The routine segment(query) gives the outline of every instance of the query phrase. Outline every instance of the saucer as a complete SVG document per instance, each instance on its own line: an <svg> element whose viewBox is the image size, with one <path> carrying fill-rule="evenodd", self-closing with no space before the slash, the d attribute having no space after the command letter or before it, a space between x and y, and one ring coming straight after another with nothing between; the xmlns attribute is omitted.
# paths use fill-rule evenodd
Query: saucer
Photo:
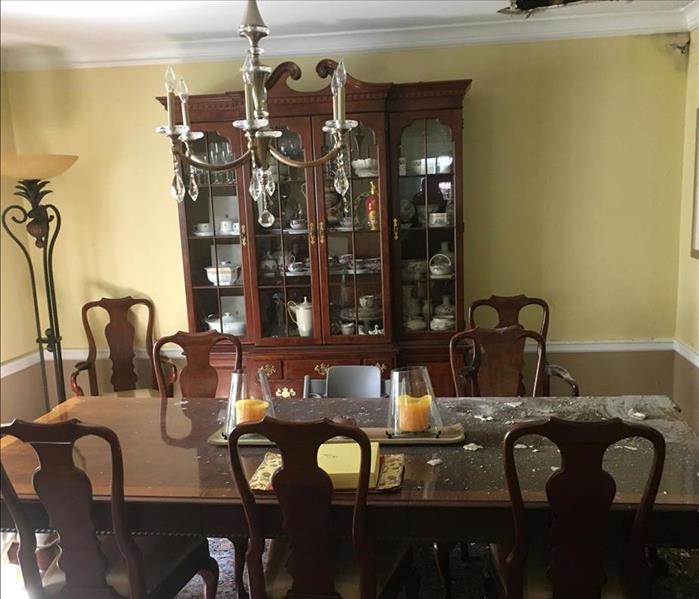
<svg viewBox="0 0 699 599"><path fill-rule="evenodd" d="M289 277L307 276L310 272L310 269L304 269L306 270L296 271L286 271L286 276Z"/></svg>
<svg viewBox="0 0 699 599"><path fill-rule="evenodd" d="M213 237L214 234L213 231L206 232L194 231L193 230L193 235L199 237Z"/></svg>
<svg viewBox="0 0 699 599"><path fill-rule="evenodd" d="M341 226L339 225L335 227L335 230L339 232L351 232L355 229L351 226Z"/></svg>
<svg viewBox="0 0 699 599"><path fill-rule="evenodd" d="M448 274L444 274L440 275L434 274L430 274L430 278L436 280L449 280L454 278L455 277L455 273L450 273Z"/></svg>
<svg viewBox="0 0 699 599"><path fill-rule="evenodd" d="M288 234L307 234L309 229L305 228L299 229L291 228L285 228L283 231Z"/></svg>

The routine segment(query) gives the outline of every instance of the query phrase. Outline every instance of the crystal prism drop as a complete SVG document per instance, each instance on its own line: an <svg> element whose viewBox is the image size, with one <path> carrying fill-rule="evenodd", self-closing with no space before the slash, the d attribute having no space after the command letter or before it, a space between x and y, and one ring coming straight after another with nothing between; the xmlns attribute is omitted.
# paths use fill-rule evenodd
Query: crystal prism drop
<svg viewBox="0 0 699 599"><path fill-rule="evenodd" d="M188 193L192 201L196 201L199 193L199 187L196 181L196 175L194 167L190 167L190 171L188 185Z"/></svg>
<svg viewBox="0 0 699 599"><path fill-rule="evenodd" d="M349 182L346 175L345 171L344 166L340 166L335 173L334 183L334 187L338 194L344 197L349 189Z"/></svg>
<svg viewBox="0 0 699 599"><path fill-rule="evenodd" d="M263 187L261 182L260 173L260 169L255 169L252 174L251 181L249 186L249 190L251 195L255 201L259 201L262 197L264 193Z"/></svg>
<svg viewBox="0 0 699 599"><path fill-rule="evenodd" d="M276 189L276 184L272 172L268 169L265 173L265 190L268 195L271 196L273 195Z"/></svg>
<svg viewBox="0 0 699 599"><path fill-rule="evenodd" d="M175 174L172 181L171 188L171 196L176 202L180 203L184 200L185 194L185 188L184 183L180 174L179 169Z"/></svg>

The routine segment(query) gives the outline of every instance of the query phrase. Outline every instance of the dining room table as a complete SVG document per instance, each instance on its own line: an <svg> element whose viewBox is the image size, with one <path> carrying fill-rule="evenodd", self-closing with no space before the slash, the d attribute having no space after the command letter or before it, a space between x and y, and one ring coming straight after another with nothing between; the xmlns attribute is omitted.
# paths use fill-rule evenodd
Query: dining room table
<svg viewBox="0 0 699 599"><path fill-rule="evenodd" d="M617 417L642 422L661 431L668 447L662 479L650 522L649 542L656 546L699 547L699 437L684 420L677 406L665 396L623 396L619 397L538 398L441 398L437 400L444 426L462 425L465 439L453 444L384 445L381 453L404 454L404 473L399 489L369 493L367 518L373 537L438 541L504 542L511 537L512 525L509 497L504 475L502 439L514 423L542 420L552 416L573 420L597 420ZM37 419L42 423L75 419L112 428L119 437L124 460L124 480L128 522L135 535L205 535L211 537L245 537L247 530L242 504L230 471L228 447L209 442L226 418L227 399L128 397L106 396L73 397ZM605 454L604 467L616 480L616 494L610 517L611 524L629 527L646 482L652 458L651 444L637 437L612 444ZM547 479L560 465L560 454L553 444L541 437L526 437L516 448L516 459L528 521L534 526L547 526L550 518L545 489ZM360 427L386 428L389 398L323 398L315 399L274 399L275 417L299 421L326 418L353 418ZM102 440L87 437L76 442L73 461L91 477L94 500L93 521L98 532L111 531L109 502L111 474L108 448ZM8 436L0 444L1 462L26 506L30 521L38 532L51 526L30 482L38 463L32 448ZM282 520L278 504L271 493L256 494L265 535L272 537L282 534ZM355 494L338 491L333 494L331 515L338 534L349 533ZM272 446L242 446L242 463L250 477ZM5 532L15 527L3 501L0 524Z"/></svg>

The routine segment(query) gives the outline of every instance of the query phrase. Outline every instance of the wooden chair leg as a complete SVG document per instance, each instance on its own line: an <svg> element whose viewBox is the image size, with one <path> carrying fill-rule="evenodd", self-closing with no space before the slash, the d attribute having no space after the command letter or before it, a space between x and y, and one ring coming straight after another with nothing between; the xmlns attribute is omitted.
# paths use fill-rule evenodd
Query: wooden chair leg
<svg viewBox="0 0 699 599"><path fill-rule="evenodd" d="M234 585L238 599L248 599L249 597L244 584L244 577L245 561L248 544L248 538L235 537L230 539L234 547Z"/></svg>
<svg viewBox="0 0 699 599"><path fill-rule="evenodd" d="M648 553L648 560L655 576L667 576L669 573L669 566L668 562L661 558L656 547L648 547L647 551Z"/></svg>
<svg viewBox="0 0 699 599"><path fill-rule="evenodd" d="M470 562L471 560L468 543L466 542L462 542L459 544L460 550L460 556L462 561L465 562Z"/></svg>
<svg viewBox="0 0 699 599"><path fill-rule="evenodd" d="M219 580L219 567L217 562L214 558L209 557L204 567L201 568L198 573L204 581L204 587L205 591L204 595L205 599L215 599Z"/></svg>
<svg viewBox="0 0 699 599"><path fill-rule="evenodd" d="M455 547L456 543L435 543L434 548L436 555L436 559L440 575L444 586L445 594L445 599L451 599L451 591L450 568L449 563L451 550Z"/></svg>

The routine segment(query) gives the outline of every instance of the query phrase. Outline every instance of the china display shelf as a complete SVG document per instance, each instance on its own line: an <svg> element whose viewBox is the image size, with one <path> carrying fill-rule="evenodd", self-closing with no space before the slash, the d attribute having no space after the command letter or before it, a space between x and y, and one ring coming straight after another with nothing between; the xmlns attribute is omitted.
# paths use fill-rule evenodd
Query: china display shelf
<svg viewBox="0 0 699 599"><path fill-rule="evenodd" d="M327 234L336 234L345 235L354 233L355 234L376 234L381 233L381 229L373 230L366 228L356 228L344 230L345 229L338 229L334 226L330 226L327 230Z"/></svg>
<svg viewBox="0 0 699 599"><path fill-rule="evenodd" d="M416 174L412 174L399 175L399 179L411 179L427 177L434 177L441 178L445 180L452 178L454 174L451 172L447 173L438 173Z"/></svg>
<svg viewBox="0 0 699 599"><path fill-rule="evenodd" d="M307 289L310 287L309 283L287 283L285 284L280 282L279 284L268 284L258 285L258 289L271 289L282 290L283 288L290 289Z"/></svg>
<svg viewBox="0 0 699 599"><path fill-rule="evenodd" d="M210 241L215 239L217 240L236 241L240 241L240 235L236 234L232 234L228 235L224 234L219 234L210 236L200 235L189 235L187 239L194 240L206 240Z"/></svg>
<svg viewBox="0 0 699 599"><path fill-rule="evenodd" d="M237 291L242 292L244 289L244 285L239 284L233 285L219 285L209 284L203 285L192 285L192 289L201 290L205 289L209 289L216 290L214 289Z"/></svg>
<svg viewBox="0 0 699 599"><path fill-rule="evenodd" d="M379 174L375 174L377 175L365 176L354 176L350 177L350 180L355 181L367 181L376 180L380 178Z"/></svg>

